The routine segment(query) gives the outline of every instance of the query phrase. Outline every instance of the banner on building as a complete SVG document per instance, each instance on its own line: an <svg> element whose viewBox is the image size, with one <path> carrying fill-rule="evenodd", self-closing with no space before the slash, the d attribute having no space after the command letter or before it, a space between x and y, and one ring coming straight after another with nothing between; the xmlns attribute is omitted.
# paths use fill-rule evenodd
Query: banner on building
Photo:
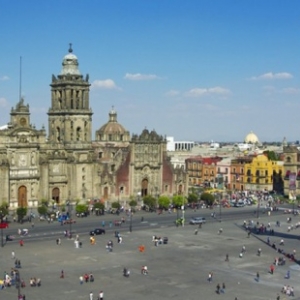
<svg viewBox="0 0 300 300"><path fill-rule="evenodd" d="M289 176L289 190L291 191L295 191L296 189L296 173L290 173Z"/></svg>

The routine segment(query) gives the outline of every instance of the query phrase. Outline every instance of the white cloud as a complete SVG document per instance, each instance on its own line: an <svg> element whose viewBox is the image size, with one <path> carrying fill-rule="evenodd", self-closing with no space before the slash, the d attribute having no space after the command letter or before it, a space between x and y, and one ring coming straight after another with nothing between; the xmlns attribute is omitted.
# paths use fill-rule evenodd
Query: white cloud
<svg viewBox="0 0 300 300"><path fill-rule="evenodd" d="M0 81L5 81L11 79L7 76L5 75L1 77L0 76Z"/></svg>
<svg viewBox="0 0 300 300"><path fill-rule="evenodd" d="M94 80L91 85L91 89L119 89L115 83L112 79L107 79L105 80Z"/></svg>
<svg viewBox="0 0 300 300"><path fill-rule="evenodd" d="M165 93L165 95L169 97L173 97L178 95L181 93L177 90L171 90Z"/></svg>
<svg viewBox="0 0 300 300"><path fill-rule="evenodd" d="M258 76L254 76L249 79L254 80L266 80L283 79L289 79L293 78L293 75L289 73L285 72L277 73L270 72Z"/></svg>
<svg viewBox="0 0 300 300"><path fill-rule="evenodd" d="M290 88L284 88L282 89L282 93L286 94L295 95L293 94L298 94L300 93L300 89L296 88L288 87Z"/></svg>
<svg viewBox="0 0 300 300"><path fill-rule="evenodd" d="M219 87L214 87L212 88L195 88L188 91L185 94L186 97L198 97L214 95L225 96L230 94L231 92L230 90L225 88Z"/></svg>
<svg viewBox="0 0 300 300"><path fill-rule="evenodd" d="M6 99L2 97L1 99L0 97L0 107L7 107L8 105L8 101Z"/></svg>
<svg viewBox="0 0 300 300"><path fill-rule="evenodd" d="M126 73L126 76L125 74L124 79L135 81L151 80L155 80L160 78L156 75L152 74L142 74L138 73L134 74Z"/></svg>

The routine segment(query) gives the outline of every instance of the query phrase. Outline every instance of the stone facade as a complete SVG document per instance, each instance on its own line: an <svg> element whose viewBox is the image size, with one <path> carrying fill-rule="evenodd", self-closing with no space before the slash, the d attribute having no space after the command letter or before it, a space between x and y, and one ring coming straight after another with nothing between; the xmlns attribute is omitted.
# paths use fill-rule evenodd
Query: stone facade
<svg viewBox="0 0 300 300"><path fill-rule="evenodd" d="M8 203L11 208L24 207L36 207L41 200L51 200L59 204L63 204L67 201L84 201L92 199L104 199L109 207L109 202L120 200L124 202L130 197L140 197L150 194L163 194L170 195L187 193L188 178L184 169L174 169L171 164L166 151L166 140L153 131L144 130L141 135L134 135L131 139L129 132L117 122L117 113L113 108L109 114L109 121L96 132L96 139L92 141L92 117L93 113L89 105L89 76L83 77L80 73L78 67L78 60L70 48L68 53L63 60L61 73L57 76L52 75L51 90L51 106L48 112L48 137L45 128L38 130L30 123L30 115L29 104L25 105L22 98L11 111L10 120L5 129L0 130L0 177L2 185L0 193L0 203Z"/></svg>

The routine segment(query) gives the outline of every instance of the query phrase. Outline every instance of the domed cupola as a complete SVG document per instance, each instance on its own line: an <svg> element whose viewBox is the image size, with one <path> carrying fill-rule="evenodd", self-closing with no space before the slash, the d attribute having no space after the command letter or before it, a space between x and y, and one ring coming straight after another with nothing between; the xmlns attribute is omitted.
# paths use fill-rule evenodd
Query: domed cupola
<svg viewBox="0 0 300 300"><path fill-rule="evenodd" d="M69 53L68 54L64 56L62 64L63 67L62 68L61 75L81 75L80 70L79 72L78 65L79 65L77 56L73 54L72 44L70 44L69 51Z"/></svg>
<svg viewBox="0 0 300 300"><path fill-rule="evenodd" d="M117 122L117 113L114 108L113 106L109 113L109 121L105 124L98 130L96 132L96 141L115 142L128 142L130 139L130 134L122 125Z"/></svg>

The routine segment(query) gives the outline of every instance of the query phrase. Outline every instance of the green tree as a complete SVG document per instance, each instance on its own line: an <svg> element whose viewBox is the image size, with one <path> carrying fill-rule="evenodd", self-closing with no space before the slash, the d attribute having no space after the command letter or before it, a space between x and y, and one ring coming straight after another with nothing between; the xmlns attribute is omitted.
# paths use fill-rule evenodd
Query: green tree
<svg viewBox="0 0 300 300"><path fill-rule="evenodd" d="M80 214L83 213L87 212L88 208L87 205L83 204L77 204L75 208L76 213Z"/></svg>
<svg viewBox="0 0 300 300"><path fill-rule="evenodd" d="M101 202L96 202L94 205L94 209L104 210L105 209L105 205Z"/></svg>
<svg viewBox="0 0 300 300"><path fill-rule="evenodd" d="M164 195L162 195L158 198L158 202L159 208L166 209L168 209L170 205L170 201L171 202L169 197Z"/></svg>
<svg viewBox="0 0 300 300"><path fill-rule="evenodd" d="M111 208L120 209L121 208L121 204L118 202L112 202L111 206L113 207Z"/></svg>
<svg viewBox="0 0 300 300"><path fill-rule="evenodd" d="M5 203L3 203L0 207L0 213L3 217L8 215L9 214L8 205Z"/></svg>
<svg viewBox="0 0 300 300"><path fill-rule="evenodd" d="M39 214L44 216L48 214L48 208L44 205L42 205L37 208L39 209L37 209Z"/></svg>
<svg viewBox="0 0 300 300"><path fill-rule="evenodd" d="M129 202L129 206L132 207L136 207L137 205L137 201L136 200L132 200Z"/></svg>
<svg viewBox="0 0 300 300"><path fill-rule="evenodd" d="M27 212L27 207L20 207L18 208L17 208L16 212L18 217L18 221L20 221L26 216Z"/></svg>
<svg viewBox="0 0 300 300"><path fill-rule="evenodd" d="M202 193L200 199L206 202L207 205L211 206L213 204L214 200L214 196L212 194L208 193Z"/></svg>
<svg viewBox="0 0 300 300"><path fill-rule="evenodd" d="M188 202L190 203L194 203L198 201L198 197L196 193L190 193L188 196Z"/></svg>
<svg viewBox="0 0 300 300"><path fill-rule="evenodd" d="M143 200L144 204L150 208L155 208L156 206L156 200L153 196L149 195L148 195L144 197Z"/></svg>
<svg viewBox="0 0 300 300"><path fill-rule="evenodd" d="M187 202L186 198L184 196L180 195L174 195L172 201L174 206L178 208L182 207L181 206L186 204Z"/></svg>

